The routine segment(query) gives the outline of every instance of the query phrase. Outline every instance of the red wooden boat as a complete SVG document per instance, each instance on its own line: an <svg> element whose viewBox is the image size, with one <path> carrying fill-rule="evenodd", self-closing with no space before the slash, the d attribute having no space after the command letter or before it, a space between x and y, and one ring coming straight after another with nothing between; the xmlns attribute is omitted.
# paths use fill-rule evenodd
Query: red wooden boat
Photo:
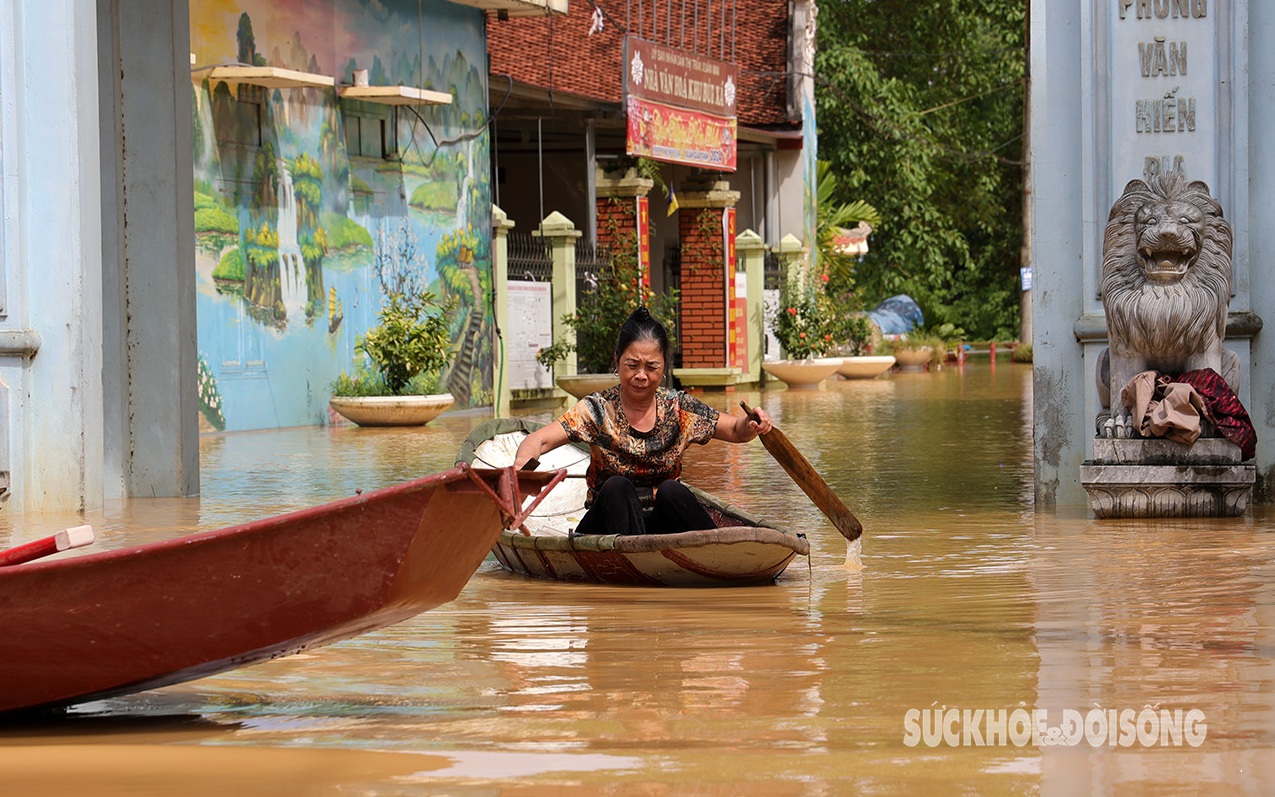
<svg viewBox="0 0 1275 797"><path fill-rule="evenodd" d="M562 476L463 467L323 505L236 526L135 547L0 568L0 712L61 706L182 682L326 644L397 622L456 598L504 528L531 510L518 509L529 494L539 500Z"/></svg>

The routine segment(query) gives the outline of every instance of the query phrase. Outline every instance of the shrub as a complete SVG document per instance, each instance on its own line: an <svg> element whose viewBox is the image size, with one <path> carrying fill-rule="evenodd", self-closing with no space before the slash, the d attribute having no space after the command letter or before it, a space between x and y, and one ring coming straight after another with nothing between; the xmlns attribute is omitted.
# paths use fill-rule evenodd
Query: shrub
<svg viewBox="0 0 1275 797"><path fill-rule="evenodd" d="M773 332L787 358L800 359L823 356L837 344L836 336L841 323L831 301L823 291L800 285L796 279L790 277L781 289L779 300L771 309L771 316Z"/></svg>
<svg viewBox="0 0 1275 797"><path fill-rule="evenodd" d="M621 261L600 273L594 289L580 297L576 313L562 317L563 325L575 332L575 341L560 340L538 352L536 360L546 367L552 367L573 350L577 352L579 373L606 373L613 369L614 347L620 327L640 305L645 305L653 317L665 327L671 342L676 340L677 291L673 290L660 294L641 284L637 268Z"/></svg>

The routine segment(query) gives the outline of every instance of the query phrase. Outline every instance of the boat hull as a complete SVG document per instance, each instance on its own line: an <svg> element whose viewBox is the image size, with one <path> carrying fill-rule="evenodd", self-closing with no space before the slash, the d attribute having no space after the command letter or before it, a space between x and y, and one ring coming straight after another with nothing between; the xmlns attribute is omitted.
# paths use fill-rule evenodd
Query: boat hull
<svg viewBox="0 0 1275 797"><path fill-rule="evenodd" d="M773 583L796 555L808 555L806 540L774 529L739 526L674 534L633 536L595 535L570 537L526 536L517 531L504 531L492 550L502 565L512 572L540 578L606 584L683 587L746 586Z"/></svg>
<svg viewBox="0 0 1275 797"><path fill-rule="evenodd" d="M524 523L501 534L492 549L498 561L509 571L538 578L595 583L682 587L745 586L774 582L796 555L808 556L810 546L804 536L781 529L688 484L715 523L715 529L668 534L575 536L569 533L583 515L585 487L583 478L572 478L559 485ZM506 467L512 463L519 441L540 425L525 419L494 419L476 427L460 450L459 462L487 467ZM577 477L583 476L589 458L588 449L565 446L541 457L540 472L566 472Z"/></svg>
<svg viewBox="0 0 1275 797"><path fill-rule="evenodd" d="M484 558L505 524L501 509L461 467L446 472L317 507L228 528L135 547L0 569L0 711L60 706L182 682L340 640L402 620L454 599ZM512 474L489 472L483 478L495 485Z"/></svg>

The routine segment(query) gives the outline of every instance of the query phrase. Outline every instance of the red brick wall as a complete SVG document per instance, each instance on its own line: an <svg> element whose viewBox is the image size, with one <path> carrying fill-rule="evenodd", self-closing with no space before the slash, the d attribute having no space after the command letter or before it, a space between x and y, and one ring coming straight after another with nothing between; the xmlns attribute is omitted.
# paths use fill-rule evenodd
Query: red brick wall
<svg viewBox="0 0 1275 797"><path fill-rule="evenodd" d="M684 209L679 211L679 234L681 249L681 281L680 310L682 366L688 368L721 368L726 366L725 256L721 226L722 212L720 208Z"/></svg>
<svg viewBox="0 0 1275 797"><path fill-rule="evenodd" d="M613 198L599 198L596 202L597 228L597 239L600 247L607 247L613 254L617 253L617 240L630 243L633 250L630 254L635 263L637 258L636 211L636 199L632 197L617 197Z"/></svg>
<svg viewBox="0 0 1275 797"><path fill-rule="evenodd" d="M571 2L568 16L519 18L502 21L489 15L487 25L493 92L498 94L504 86L500 76L506 74L523 83L617 104L622 101L623 85L622 77L623 37L625 25L636 35L684 50L694 50L694 15L688 10L683 44L681 6L673 5L672 30L668 31L668 7L646 5L645 25L641 26L636 18L625 19L631 5L625 0L597 0L607 17L603 32L588 36L593 7L587 2ZM721 48L721 4L713 5L711 53L708 46L709 21L702 7L699 23L698 53L729 62L733 60L740 70L738 98L738 123L750 126L790 125L786 116L788 0L738 0L734 9L734 58L731 51L731 7L726 6L725 47ZM662 12L654 26L651 19L653 7ZM631 13L638 13L634 2Z"/></svg>

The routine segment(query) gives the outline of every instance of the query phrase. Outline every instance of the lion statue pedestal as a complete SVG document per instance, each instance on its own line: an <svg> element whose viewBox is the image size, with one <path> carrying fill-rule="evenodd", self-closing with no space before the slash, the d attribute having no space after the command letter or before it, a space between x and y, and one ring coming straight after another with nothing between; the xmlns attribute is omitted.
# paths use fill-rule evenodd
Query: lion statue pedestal
<svg viewBox="0 0 1275 797"><path fill-rule="evenodd" d="M1169 174L1148 182L1131 181L1111 210L1104 237L1102 295L1110 342L1098 365L1098 391L1102 410L1098 417L1093 459L1081 464L1081 480L1097 517L1187 517L1232 516L1244 513L1255 478L1255 466L1242 463L1253 447L1236 445L1239 433L1229 425L1220 432L1206 398L1196 404L1202 407L1195 434L1169 434L1192 442L1142 435L1150 429L1163 433L1163 426L1148 422L1149 416L1133 417L1127 387L1137 375L1153 371L1156 376L1143 383L1163 391L1169 381L1208 380L1229 396L1227 406L1239 406L1233 394L1241 379L1238 356L1222 348L1231 293L1231 229L1206 185Z"/></svg>

